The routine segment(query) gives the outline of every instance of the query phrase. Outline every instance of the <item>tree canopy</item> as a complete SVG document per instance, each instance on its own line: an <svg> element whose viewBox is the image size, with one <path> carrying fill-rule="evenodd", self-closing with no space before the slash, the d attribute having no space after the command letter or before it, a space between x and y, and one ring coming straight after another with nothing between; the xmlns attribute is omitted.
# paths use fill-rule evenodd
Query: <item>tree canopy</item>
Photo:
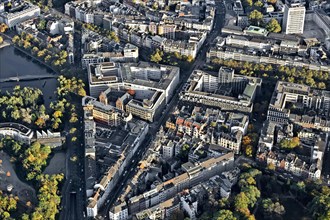
<svg viewBox="0 0 330 220"><path fill-rule="evenodd" d="M9 219L11 215L10 214L10 213L15 211L16 209L17 202L18 198L16 196L16 198L11 195L7 195L0 191L0 218L3 219Z"/></svg>
<svg viewBox="0 0 330 220"><path fill-rule="evenodd" d="M254 76L268 78L274 80L281 80L300 84L304 84L321 89L326 89L324 88L330 89L330 75L328 72L313 70L305 68L297 68L288 66L267 64L268 65L258 63L237 61L235 60L225 60L217 58L213 58L210 62L214 65L220 65L229 67L240 70L241 75Z"/></svg>
<svg viewBox="0 0 330 220"><path fill-rule="evenodd" d="M280 147L286 149L292 149L298 146L299 146L300 142L299 138L298 137L294 137L291 139L285 139L287 138L282 139L280 143Z"/></svg>
<svg viewBox="0 0 330 220"><path fill-rule="evenodd" d="M263 20L263 15L260 11L256 10L254 10L248 15L249 21L250 19L251 24L256 25L258 25L259 26Z"/></svg>
<svg viewBox="0 0 330 220"><path fill-rule="evenodd" d="M217 220L237 220L237 219L230 210L227 210L223 209L219 211L216 214L216 215L214 219Z"/></svg>
<svg viewBox="0 0 330 220"><path fill-rule="evenodd" d="M274 18L272 18L268 23L266 27L266 29L270 32L278 33L281 32L281 26L278 21Z"/></svg>
<svg viewBox="0 0 330 220"><path fill-rule="evenodd" d="M62 181L64 177L63 174L57 174L55 175L42 175L38 176L38 180L40 181L41 186L39 190L38 197L39 202L38 205L35 210L32 214L32 219L35 220L42 219L46 219L55 220L55 217L57 213L59 213L58 207L60 203L61 199L59 195L58 194L58 184Z"/></svg>
<svg viewBox="0 0 330 220"><path fill-rule="evenodd" d="M262 206L264 214L264 215L268 216L266 215L276 214L281 215L285 213L285 209L283 205L279 204L281 203L277 201L273 202L272 199L268 198L262 200Z"/></svg>
<svg viewBox="0 0 330 220"><path fill-rule="evenodd" d="M28 170L27 180L28 179L29 180L33 179L36 175L42 172L42 168L47 164L47 160L49 155L51 152L51 147L42 145L38 142L34 142L25 152L23 158L24 158L22 162L24 168Z"/></svg>
<svg viewBox="0 0 330 220"><path fill-rule="evenodd" d="M162 53L158 48L150 57L150 61L153 62L158 63L162 61Z"/></svg>
<svg viewBox="0 0 330 220"><path fill-rule="evenodd" d="M24 122L28 124L34 123L40 118L45 122L49 119L49 115L46 112L45 106L43 104L43 96L41 90L33 88L27 87L21 88L20 86L16 86L10 94L9 92L3 93L0 92L0 110L2 111L0 115L0 120L7 121L13 121ZM44 127L45 123L39 124L40 128Z"/></svg>
<svg viewBox="0 0 330 220"><path fill-rule="evenodd" d="M9 28L8 27L5 23L0 23L0 33L2 33L7 32L5 31Z"/></svg>
<svg viewBox="0 0 330 220"><path fill-rule="evenodd" d="M67 66L67 56L68 56L67 52L56 47L54 47L50 44L46 44L42 42L41 42L36 38L30 34L27 34L23 32L21 35L16 35L12 38L12 42L18 47L23 49L28 52L35 55L36 54L38 59L60 72L63 68L63 67ZM44 23L45 22L41 20L39 24L38 24L40 29L43 28Z"/></svg>
<svg viewBox="0 0 330 220"><path fill-rule="evenodd" d="M34 142L31 146L25 145L8 137L0 139L0 150L4 150L9 155L16 158L16 157L20 159L20 161L16 161L16 165L17 169L23 169L27 180L35 181L37 186L40 186L38 194L38 205L31 215L25 214L22 215L21 219L30 219L35 220L39 219L41 220L46 219L55 220L55 215L59 212L58 207L60 203L60 197L58 194L58 185L63 179L63 174L47 175L42 174L44 168L47 164L51 151L50 147L42 145L38 142ZM3 217L5 219L10 217L10 212L16 210L16 197L4 196L0 190L0 218Z"/></svg>

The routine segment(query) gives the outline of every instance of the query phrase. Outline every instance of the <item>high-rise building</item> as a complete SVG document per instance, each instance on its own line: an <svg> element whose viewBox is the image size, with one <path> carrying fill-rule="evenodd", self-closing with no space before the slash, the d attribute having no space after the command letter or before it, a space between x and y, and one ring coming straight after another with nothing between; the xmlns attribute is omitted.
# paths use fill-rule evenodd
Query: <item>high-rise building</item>
<svg viewBox="0 0 330 220"><path fill-rule="evenodd" d="M303 0L286 0L285 9L284 8L283 27L283 31L287 34L302 34L304 29L305 14L306 10L305 6L306 2Z"/></svg>

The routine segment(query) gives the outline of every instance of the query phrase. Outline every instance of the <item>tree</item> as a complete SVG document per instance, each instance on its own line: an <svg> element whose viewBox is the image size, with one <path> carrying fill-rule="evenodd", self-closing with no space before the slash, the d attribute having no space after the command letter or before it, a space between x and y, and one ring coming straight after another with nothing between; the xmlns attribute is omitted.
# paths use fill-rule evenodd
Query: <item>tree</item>
<svg viewBox="0 0 330 220"><path fill-rule="evenodd" d="M186 60L188 60L186 61L190 63L195 59L191 56L193 55L188 55Z"/></svg>
<svg viewBox="0 0 330 220"><path fill-rule="evenodd" d="M268 3L272 4L276 4L277 0L267 0Z"/></svg>
<svg viewBox="0 0 330 220"><path fill-rule="evenodd" d="M245 148L245 152L246 156L251 157L252 157L253 153L253 146L251 145L247 145Z"/></svg>
<svg viewBox="0 0 330 220"><path fill-rule="evenodd" d="M77 129L75 128L71 128L69 132L70 134L74 134L75 133Z"/></svg>
<svg viewBox="0 0 330 220"><path fill-rule="evenodd" d="M260 23L261 23L263 19L263 15L260 11L256 10L253 10L249 15L248 17L250 21L253 25L260 25Z"/></svg>
<svg viewBox="0 0 330 220"><path fill-rule="evenodd" d="M173 54L175 58L181 60L182 59L182 55L180 53L176 52L173 53Z"/></svg>
<svg viewBox="0 0 330 220"><path fill-rule="evenodd" d="M259 0L257 1L253 4L257 7L261 7L259 8L263 7L263 2Z"/></svg>
<svg viewBox="0 0 330 220"><path fill-rule="evenodd" d="M250 201L249 203L249 199L244 192L242 192L238 194L234 199L234 206L236 211L241 212L248 208Z"/></svg>
<svg viewBox="0 0 330 220"><path fill-rule="evenodd" d="M324 82L319 82L317 86L319 89L326 89L326 86Z"/></svg>
<svg viewBox="0 0 330 220"><path fill-rule="evenodd" d="M275 165L272 163L270 163L267 165L267 169L272 170L274 171L275 169Z"/></svg>
<svg viewBox="0 0 330 220"><path fill-rule="evenodd" d="M15 44L16 44L20 41L20 37L17 35L16 35L12 38L12 42Z"/></svg>
<svg viewBox="0 0 330 220"><path fill-rule="evenodd" d="M111 32L110 33L110 39L114 40L115 42L119 43L120 41L118 37L114 31L113 31Z"/></svg>
<svg viewBox="0 0 330 220"><path fill-rule="evenodd" d="M161 60L162 62L162 57L159 50L157 49L154 54L153 53L150 57L150 61L152 62L159 63Z"/></svg>
<svg viewBox="0 0 330 220"><path fill-rule="evenodd" d="M253 0L246 0L244 1L245 5L246 5L250 7L253 5Z"/></svg>
<svg viewBox="0 0 330 220"><path fill-rule="evenodd" d="M43 119L45 118L40 117L36 120L35 124L40 128L43 128L46 124L45 120Z"/></svg>
<svg viewBox="0 0 330 220"><path fill-rule="evenodd" d="M250 145L252 141L250 137L248 136L244 136L242 139L242 144L245 146L249 145L249 143Z"/></svg>
<svg viewBox="0 0 330 220"><path fill-rule="evenodd" d="M16 210L17 201L18 200L11 196L4 195L2 191L0 191L0 218L3 219L9 219L10 217L10 212L12 212Z"/></svg>
<svg viewBox="0 0 330 220"><path fill-rule="evenodd" d="M226 207L230 204L228 200L228 198L221 198L218 203L220 208L222 209Z"/></svg>
<svg viewBox="0 0 330 220"><path fill-rule="evenodd" d="M288 149L292 149L298 146L299 146L300 142L299 137L294 137L291 139L286 139L286 138L281 140L280 145L281 148Z"/></svg>
<svg viewBox="0 0 330 220"><path fill-rule="evenodd" d="M263 211L266 216L274 213L280 215L284 214L285 213L285 209L283 205L282 205L278 202L273 202L271 199L267 198L262 200L262 205Z"/></svg>
<svg viewBox="0 0 330 220"><path fill-rule="evenodd" d="M54 112L53 115L54 118L59 118L63 116L61 115L63 115L61 111L58 110Z"/></svg>
<svg viewBox="0 0 330 220"><path fill-rule="evenodd" d="M25 152L24 154L24 158L22 162L23 166L28 172L28 177L27 179L29 180L35 177L37 174L42 172L42 167L46 165L48 157L51 152L51 147L42 145L38 142L34 142Z"/></svg>
<svg viewBox="0 0 330 220"><path fill-rule="evenodd" d="M58 185L63 179L63 174L59 174L48 176L50 175L46 175L40 174L37 179L40 183L41 186L39 190L38 197L39 202L38 205L35 210L32 214L32 219L41 219L39 220L46 219L55 219L56 214L59 212L58 207L60 203L60 196L56 193L58 193Z"/></svg>
<svg viewBox="0 0 330 220"><path fill-rule="evenodd" d="M274 18L272 18L268 23L266 27L266 29L270 32L278 33L281 32L281 26L278 21Z"/></svg>
<svg viewBox="0 0 330 220"><path fill-rule="evenodd" d="M42 19L41 18L38 24L37 23L37 28L40 30L44 30L46 27L46 20Z"/></svg>
<svg viewBox="0 0 330 220"><path fill-rule="evenodd" d="M28 214L24 213L21 218L23 220L29 220L30 219Z"/></svg>
<svg viewBox="0 0 330 220"><path fill-rule="evenodd" d="M216 213L215 218L215 220L237 220L237 219L230 210L227 210L223 209Z"/></svg>
<svg viewBox="0 0 330 220"><path fill-rule="evenodd" d="M153 9L156 10L158 9L158 5L157 2L154 2L152 6Z"/></svg>
<svg viewBox="0 0 330 220"><path fill-rule="evenodd" d="M5 23L1 23L0 26L0 33L2 33L7 32L5 31L9 28L8 27Z"/></svg>
<svg viewBox="0 0 330 220"><path fill-rule="evenodd" d="M257 201L261 194L257 187L253 185L251 185L244 187L242 190L242 192L244 192L248 199L248 202L251 207L253 207Z"/></svg>

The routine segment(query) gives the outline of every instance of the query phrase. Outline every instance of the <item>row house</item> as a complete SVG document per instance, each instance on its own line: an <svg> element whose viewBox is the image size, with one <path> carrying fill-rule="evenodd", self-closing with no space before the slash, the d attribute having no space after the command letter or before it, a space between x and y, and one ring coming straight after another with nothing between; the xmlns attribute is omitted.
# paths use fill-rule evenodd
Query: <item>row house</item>
<svg viewBox="0 0 330 220"><path fill-rule="evenodd" d="M321 165L322 167L320 160L316 160L315 162L311 163L300 158L296 154L292 153L287 154L287 155L273 151L265 151L256 156L258 161L266 164L267 165L272 164L279 170L283 170L291 173L296 176L303 178L307 178L315 180L320 179L321 175Z"/></svg>

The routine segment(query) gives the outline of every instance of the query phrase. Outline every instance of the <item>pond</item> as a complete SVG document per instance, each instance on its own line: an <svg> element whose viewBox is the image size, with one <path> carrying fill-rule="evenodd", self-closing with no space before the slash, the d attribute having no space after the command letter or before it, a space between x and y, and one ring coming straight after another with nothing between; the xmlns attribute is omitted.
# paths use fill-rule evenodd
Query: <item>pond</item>
<svg viewBox="0 0 330 220"><path fill-rule="evenodd" d="M36 61L35 61L30 57L19 51L12 46L8 46L0 49L0 79L6 79L10 77L17 77L27 75L36 75L55 74L54 72ZM57 84L57 80L53 78L49 79L35 80L28 81L10 82L0 82L0 91L10 91L17 85L24 87L33 87L41 89L43 93L46 106L54 99L54 92L56 89Z"/></svg>

